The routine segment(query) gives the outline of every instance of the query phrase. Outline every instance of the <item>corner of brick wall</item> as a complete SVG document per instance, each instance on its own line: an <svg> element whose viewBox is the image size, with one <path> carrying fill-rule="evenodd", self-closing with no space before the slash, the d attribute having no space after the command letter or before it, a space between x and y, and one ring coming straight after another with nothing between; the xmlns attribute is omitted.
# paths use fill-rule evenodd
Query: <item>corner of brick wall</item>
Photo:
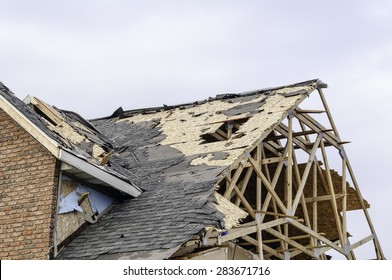
<svg viewBox="0 0 392 280"><path fill-rule="evenodd" d="M56 204L58 176L57 160L39 143L2 110L0 108L0 259L48 259L51 254L54 219Z"/></svg>

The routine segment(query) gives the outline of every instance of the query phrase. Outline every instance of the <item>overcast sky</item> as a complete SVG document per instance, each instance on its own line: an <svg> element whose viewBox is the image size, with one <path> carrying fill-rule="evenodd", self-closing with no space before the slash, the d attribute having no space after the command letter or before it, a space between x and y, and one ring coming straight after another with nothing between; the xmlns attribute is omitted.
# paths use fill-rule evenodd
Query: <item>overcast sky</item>
<svg viewBox="0 0 392 280"><path fill-rule="evenodd" d="M185 1L80 0L56 1L52 0L20 1L0 1L0 80L23 99L28 93L60 108L76 111L86 118L107 116L120 106L126 109L174 104L203 99L222 93L244 91L293 83L318 77L329 85L325 93L342 139L352 141L347 150L363 193L372 206L370 212L386 256L392 259L392 242L389 234L392 229L391 209L392 187L390 173L392 154L389 142L392 136L391 126L392 40L392 1L306 1L302 0L288 1Z"/></svg>

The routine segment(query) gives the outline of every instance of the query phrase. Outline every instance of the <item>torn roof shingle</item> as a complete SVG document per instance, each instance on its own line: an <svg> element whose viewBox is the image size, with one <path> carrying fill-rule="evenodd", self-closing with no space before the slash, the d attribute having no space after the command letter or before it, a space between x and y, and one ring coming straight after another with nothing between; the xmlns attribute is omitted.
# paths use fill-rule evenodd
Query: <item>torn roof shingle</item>
<svg viewBox="0 0 392 280"><path fill-rule="evenodd" d="M318 79L288 86L235 94L225 94L206 100L182 105L124 111L119 109L112 116L88 122L75 113L58 110L65 117L68 133L53 127L41 120L35 112L29 109L29 114L44 124L48 134L61 138L67 148L99 165L99 158L93 149L103 152L115 151L105 167L129 180L144 191L139 197L122 201L116 205L95 224L91 225L60 252L59 258L64 259L97 258L102 255L175 248L188 240L206 226L224 228L225 215L216 207L215 189L220 175L249 151L253 145L268 135L273 128L277 125L308 95L315 89L324 86ZM237 126L229 140L209 142L202 135L213 134L225 124L231 123ZM22 110L28 110L27 106L21 103Z"/></svg>

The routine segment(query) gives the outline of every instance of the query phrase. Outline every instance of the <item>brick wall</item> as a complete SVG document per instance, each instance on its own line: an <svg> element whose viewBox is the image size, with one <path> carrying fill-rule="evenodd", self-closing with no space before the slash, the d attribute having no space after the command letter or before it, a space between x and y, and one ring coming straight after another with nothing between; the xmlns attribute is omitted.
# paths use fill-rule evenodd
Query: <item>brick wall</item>
<svg viewBox="0 0 392 280"><path fill-rule="evenodd" d="M57 161L52 155L4 112L0 108L0 259L49 259L52 244L53 222L56 204L58 177L56 165Z"/></svg>

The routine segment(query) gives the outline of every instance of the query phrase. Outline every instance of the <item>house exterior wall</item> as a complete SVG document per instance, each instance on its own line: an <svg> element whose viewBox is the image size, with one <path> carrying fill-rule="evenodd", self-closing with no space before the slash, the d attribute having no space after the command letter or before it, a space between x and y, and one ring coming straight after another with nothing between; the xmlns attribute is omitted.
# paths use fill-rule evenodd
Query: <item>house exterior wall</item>
<svg viewBox="0 0 392 280"><path fill-rule="evenodd" d="M57 160L38 142L22 128L8 115L0 108L0 259L46 259L50 258L53 239L54 217L56 208L58 176Z"/></svg>

